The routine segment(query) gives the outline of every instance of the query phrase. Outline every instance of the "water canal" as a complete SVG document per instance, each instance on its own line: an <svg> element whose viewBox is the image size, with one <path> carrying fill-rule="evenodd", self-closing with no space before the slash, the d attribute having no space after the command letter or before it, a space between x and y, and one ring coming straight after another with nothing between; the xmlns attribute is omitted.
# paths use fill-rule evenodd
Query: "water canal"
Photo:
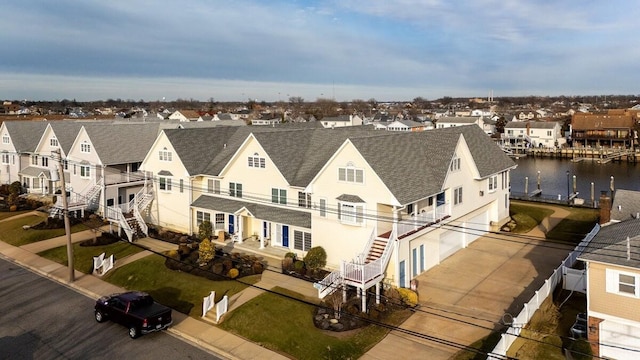
<svg viewBox="0 0 640 360"><path fill-rule="evenodd" d="M597 201L601 191L610 191L612 175L614 189L640 190L640 164L620 162L600 164L594 161L573 162L568 159L560 159L525 157L514 160L518 166L511 174L511 190L514 195L520 195L525 193L525 180L528 176L528 194L537 189L538 171L540 175L540 188L544 197L556 197L561 194L562 199L566 199L568 192L573 193L573 178L575 175L576 190L579 194L577 198L582 198L587 202L591 202L591 183L593 183L594 195Z"/></svg>

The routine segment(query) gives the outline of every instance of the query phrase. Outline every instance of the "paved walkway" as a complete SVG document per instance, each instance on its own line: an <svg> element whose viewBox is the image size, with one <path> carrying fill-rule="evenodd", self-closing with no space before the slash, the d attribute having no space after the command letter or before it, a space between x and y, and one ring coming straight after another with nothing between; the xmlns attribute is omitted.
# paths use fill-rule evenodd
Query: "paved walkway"
<svg viewBox="0 0 640 360"><path fill-rule="evenodd" d="M402 352L404 359L451 359L461 348L444 344L448 342L468 346L489 335L500 323L504 314L508 313L515 317L521 309L574 247L555 244L553 248L536 246L543 241L546 229L550 229L568 215L568 211L560 207L526 203L533 206L541 206L555 211L543 224L527 233L525 239L519 240L507 234L491 234L478 239L418 277L419 308L399 327L425 335L421 338L393 330L360 359L379 360L397 357Z"/></svg>

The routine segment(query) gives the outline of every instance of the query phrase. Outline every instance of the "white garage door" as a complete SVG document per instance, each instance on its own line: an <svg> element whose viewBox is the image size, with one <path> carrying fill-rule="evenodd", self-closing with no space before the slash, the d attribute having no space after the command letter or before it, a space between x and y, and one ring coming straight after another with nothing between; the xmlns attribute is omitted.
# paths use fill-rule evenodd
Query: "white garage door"
<svg viewBox="0 0 640 360"><path fill-rule="evenodd" d="M472 218L469 221L465 223L465 239L467 245L471 243L477 239L485 234L489 229L489 225L488 214L485 212Z"/></svg>
<svg viewBox="0 0 640 360"><path fill-rule="evenodd" d="M456 231L447 231L440 236L440 240L439 244L440 250L440 262L457 251L462 248L464 236L462 232Z"/></svg>
<svg viewBox="0 0 640 360"><path fill-rule="evenodd" d="M607 320L600 323L600 356L603 357L618 359L638 359L638 352L625 350L622 348L628 348L638 350L640 347L640 328L624 324L614 322Z"/></svg>

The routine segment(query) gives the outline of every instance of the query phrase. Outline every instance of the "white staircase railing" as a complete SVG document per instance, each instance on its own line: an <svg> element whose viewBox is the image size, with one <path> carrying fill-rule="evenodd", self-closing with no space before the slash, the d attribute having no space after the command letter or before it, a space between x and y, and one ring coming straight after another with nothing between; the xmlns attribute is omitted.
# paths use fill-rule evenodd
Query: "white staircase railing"
<svg viewBox="0 0 640 360"><path fill-rule="evenodd" d="M367 264L352 262L346 263L348 262L343 261L341 267L343 279L348 282L356 284L364 289L371 281L376 281L382 276L390 258L392 246L392 244L397 237L395 228L391 233L388 241L381 257Z"/></svg>
<svg viewBox="0 0 640 360"><path fill-rule="evenodd" d="M143 219L137 207L133 207L133 214L136 220L137 221L141 231L143 232L145 236L148 236L148 227L144 220Z"/></svg>
<svg viewBox="0 0 640 360"><path fill-rule="evenodd" d="M370 253L376 239L377 228L374 228L370 235L370 237L367 243L364 248L364 252L361 253L356 256L353 262L358 263L364 263L366 260L369 254Z"/></svg>
<svg viewBox="0 0 640 360"><path fill-rule="evenodd" d="M133 240L133 231L126 219L120 207L107 207L106 212L106 216L108 220L113 221L118 223L120 227L126 234L129 241L132 242Z"/></svg>
<svg viewBox="0 0 640 360"><path fill-rule="evenodd" d="M321 299L329 295L339 288L343 283L342 278L342 274L341 270L337 270L332 272L328 275L322 280L318 282L314 283L314 287L318 290L318 297Z"/></svg>

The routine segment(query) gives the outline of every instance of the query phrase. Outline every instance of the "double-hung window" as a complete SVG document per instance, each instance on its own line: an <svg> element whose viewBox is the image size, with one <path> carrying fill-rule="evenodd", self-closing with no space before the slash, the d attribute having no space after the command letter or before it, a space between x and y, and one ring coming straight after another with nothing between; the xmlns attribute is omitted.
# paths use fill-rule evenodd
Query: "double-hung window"
<svg viewBox="0 0 640 360"><path fill-rule="evenodd" d="M488 188L489 192L493 192L497 190L498 185L497 184L498 180L498 176L496 175L488 178Z"/></svg>
<svg viewBox="0 0 640 360"><path fill-rule="evenodd" d="M327 204L326 199L322 198L320 198L319 201L319 216L322 217L326 217L327 215Z"/></svg>
<svg viewBox="0 0 640 360"><path fill-rule="evenodd" d="M10 138L8 134L4 134L2 137L2 143L5 144L9 144L10 142Z"/></svg>
<svg viewBox="0 0 640 360"><path fill-rule="evenodd" d="M461 166L461 159L455 154L451 162L450 167L450 171L456 171L460 170Z"/></svg>
<svg viewBox="0 0 640 360"><path fill-rule="evenodd" d="M364 204L344 202L340 202L338 210L338 217L342 224L356 225L360 226L364 224Z"/></svg>
<svg viewBox="0 0 640 360"><path fill-rule="evenodd" d="M86 165L80 165L80 176L84 178L89 178L90 176L90 166Z"/></svg>
<svg viewBox="0 0 640 360"><path fill-rule="evenodd" d="M311 233L297 230L294 230L294 249L296 250L307 251L312 248L312 244Z"/></svg>
<svg viewBox="0 0 640 360"><path fill-rule="evenodd" d="M172 152L167 150L167 148L166 147L159 151L159 159L160 161L171 162L172 160Z"/></svg>
<svg viewBox="0 0 640 360"><path fill-rule="evenodd" d="M216 213L215 216L215 228L216 230L225 228L225 214L223 213Z"/></svg>
<svg viewBox="0 0 640 360"><path fill-rule="evenodd" d="M463 199L463 191L462 187L459 187L454 189L454 205L458 205L462 203Z"/></svg>
<svg viewBox="0 0 640 360"><path fill-rule="evenodd" d="M254 168L265 168L266 166L266 160L264 157L260 157L258 153L254 153L253 156L249 156L248 159L248 166Z"/></svg>
<svg viewBox="0 0 640 360"><path fill-rule="evenodd" d="M298 192L298 206L304 208L311 208L311 195L307 193L303 192Z"/></svg>
<svg viewBox="0 0 640 360"><path fill-rule="evenodd" d="M229 185L229 196L234 197L242 198L242 191L243 191L241 183L236 183L230 182Z"/></svg>
<svg viewBox="0 0 640 360"><path fill-rule="evenodd" d="M349 164L345 167L338 168L338 180L341 182L347 182L351 183L364 184L364 170L356 168L353 165Z"/></svg>
<svg viewBox="0 0 640 360"><path fill-rule="evenodd" d="M171 177L159 177L159 189L165 191L171 191L172 187L172 181Z"/></svg>
<svg viewBox="0 0 640 360"><path fill-rule="evenodd" d="M606 269L606 292L638 298L640 298L640 274L638 274L610 269Z"/></svg>
<svg viewBox="0 0 640 360"><path fill-rule="evenodd" d="M287 203L287 190L285 189L272 188L272 203L286 205Z"/></svg>
<svg viewBox="0 0 640 360"><path fill-rule="evenodd" d="M32 155L31 158L31 164L34 165L38 165L38 156L36 155Z"/></svg>
<svg viewBox="0 0 640 360"><path fill-rule="evenodd" d="M53 147L57 147L59 146L59 142L58 142L57 138L53 137L50 140L50 146Z"/></svg>
<svg viewBox="0 0 640 360"><path fill-rule="evenodd" d="M197 211L197 226L199 226L205 221L211 222L210 221L210 213L199 211Z"/></svg>
<svg viewBox="0 0 640 360"><path fill-rule="evenodd" d="M2 164L9 164L9 158L10 158L8 153L2 153Z"/></svg>
<svg viewBox="0 0 640 360"><path fill-rule="evenodd" d="M85 141L86 142L81 143L80 146L80 151L83 153L90 153L91 151L91 145Z"/></svg>

